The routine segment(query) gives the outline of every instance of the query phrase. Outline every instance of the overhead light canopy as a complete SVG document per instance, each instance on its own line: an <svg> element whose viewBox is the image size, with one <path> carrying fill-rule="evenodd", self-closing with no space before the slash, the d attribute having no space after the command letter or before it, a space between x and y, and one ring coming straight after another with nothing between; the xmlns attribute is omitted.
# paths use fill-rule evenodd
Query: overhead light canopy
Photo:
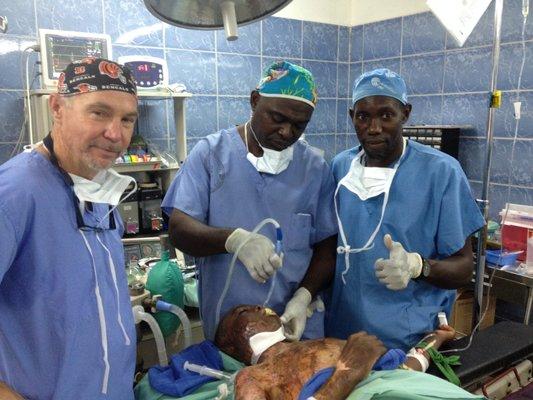
<svg viewBox="0 0 533 400"><path fill-rule="evenodd" d="M291 2L292 0L178 0L144 0L145 6L154 16L168 24L184 28L210 30L224 27L227 40L234 40L238 39L237 30L237 25L244 25L266 17L275 13Z"/></svg>

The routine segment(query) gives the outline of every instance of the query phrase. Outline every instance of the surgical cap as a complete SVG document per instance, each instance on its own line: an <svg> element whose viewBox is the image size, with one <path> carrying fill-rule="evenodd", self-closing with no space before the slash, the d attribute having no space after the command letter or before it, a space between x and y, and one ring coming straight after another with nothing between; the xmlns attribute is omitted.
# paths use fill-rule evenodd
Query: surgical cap
<svg viewBox="0 0 533 400"><path fill-rule="evenodd" d="M355 104L357 101L370 96L385 96L394 98L398 100L403 104L407 104L407 91L405 82L398 74L388 69L382 68L363 73L353 84L352 97L352 104Z"/></svg>
<svg viewBox="0 0 533 400"><path fill-rule="evenodd" d="M262 96L281 98L287 98L304 102L310 105L314 108L317 102L317 94L315 82L311 72L304 68L286 61L280 61L272 64L264 71L263 76L256 89Z"/></svg>
<svg viewBox="0 0 533 400"><path fill-rule="evenodd" d="M129 70L121 65L112 61L100 58L95 58L89 57L81 60L70 63L60 75L58 81L58 93L65 95L72 95L104 90L112 90L125 92L136 95L136 84Z"/></svg>

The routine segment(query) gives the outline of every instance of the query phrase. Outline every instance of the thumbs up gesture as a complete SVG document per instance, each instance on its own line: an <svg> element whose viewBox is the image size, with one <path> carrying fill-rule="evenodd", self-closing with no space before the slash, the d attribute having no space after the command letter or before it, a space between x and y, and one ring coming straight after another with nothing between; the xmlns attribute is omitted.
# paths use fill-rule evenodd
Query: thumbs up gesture
<svg viewBox="0 0 533 400"><path fill-rule="evenodd" d="M400 290L406 288L410 280L417 277L421 274L422 266L422 257L417 253L410 253L405 250L401 243L393 241L390 235L386 234L383 239L385 245L389 252L389 259L380 258L375 263L375 273L380 282L384 284L389 290Z"/></svg>

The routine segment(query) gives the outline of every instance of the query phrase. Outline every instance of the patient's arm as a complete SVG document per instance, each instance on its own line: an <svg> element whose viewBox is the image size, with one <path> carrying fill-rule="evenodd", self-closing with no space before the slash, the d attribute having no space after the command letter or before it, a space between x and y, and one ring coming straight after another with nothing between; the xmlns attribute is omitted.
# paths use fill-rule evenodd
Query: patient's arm
<svg viewBox="0 0 533 400"><path fill-rule="evenodd" d="M441 325L436 331L431 333L423 338L421 342L425 343L425 345L419 343L414 347L419 350L417 352L430 361L430 357L428 353L423 349L431 347L437 350L441 347L443 343L454 339L456 333L455 329L450 326L446 325ZM413 357L408 356L404 364L408 368L417 371L422 371L424 372L419 360Z"/></svg>
<svg viewBox="0 0 533 400"><path fill-rule="evenodd" d="M351 392L358 383L368 376L372 367L379 358L386 350L382 343L374 336L370 336L364 332L360 332L350 336L347 341L335 366L335 371L331 377L314 396L318 400L328 400L345 399Z"/></svg>
<svg viewBox="0 0 533 400"><path fill-rule="evenodd" d="M267 400L265 389L262 384L254 375L254 368L247 367L241 370L236 377L235 386L237 389L235 395L235 400Z"/></svg>
<svg viewBox="0 0 533 400"><path fill-rule="evenodd" d="M19 394L14 391L9 387L7 385L0 381L0 399L5 400L25 400Z"/></svg>

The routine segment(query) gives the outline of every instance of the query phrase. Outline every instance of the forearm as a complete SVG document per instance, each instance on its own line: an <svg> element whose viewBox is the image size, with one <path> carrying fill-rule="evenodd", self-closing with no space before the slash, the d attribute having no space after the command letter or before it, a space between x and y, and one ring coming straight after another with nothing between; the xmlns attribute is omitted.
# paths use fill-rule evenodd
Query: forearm
<svg viewBox="0 0 533 400"><path fill-rule="evenodd" d="M326 288L330 285L334 277L335 272L336 252L337 236L334 235L316 244L313 249L313 254L307 271L302 281L300 286L306 288L311 294L313 298L317 293Z"/></svg>
<svg viewBox="0 0 533 400"><path fill-rule="evenodd" d="M368 376L373 366L380 356L385 353L385 347L375 336L371 336L364 332L359 332L349 336L343 348L336 365L334 373L321 389L313 396L317 399L329 400L344 399L349 395L356 385Z"/></svg>
<svg viewBox="0 0 533 400"><path fill-rule="evenodd" d="M170 239L172 244L181 251L189 255L197 257L203 257L217 254L226 253L225 243L229 235L233 232L234 228L218 228L209 226L178 210L174 209L170 219L169 230Z"/></svg>
<svg viewBox="0 0 533 400"><path fill-rule="evenodd" d="M266 400L267 398L266 394L262 386L261 381L255 378L254 374L249 372L251 371L247 368L245 368L239 372L235 381L235 400L246 400L250 399L259 400Z"/></svg>
<svg viewBox="0 0 533 400"><path fill-rule="evenodd" d="M446 289L456 289L466 285L471 281L473 270L473 258L470 238L468 238L465 243L464 247L459 251L451 256L441 260L428 260L431 267L429 276L420 278L435 286Z"/></svg>
<svg viewBox="0 0 533 400"><path fill-rule="evenodd" d="M24 398L4 383L0 381L0 399L5 400L24 400Z"/></svg>
<svg viewBox="0 0 533 400"><path fill-rule="evenodd" d="M412 370L418 371L425 372L426 368L423 367L422 364L429 365L431 358L427 350L430 348L437 350L441 347L444 342L444 340L440 337L434 333L430 333L421 340L410 352L411 352L414 348L418 356L416 358L408 353L404 366ZM419 357L423 357L426 361L420 360Z"/></svg>
<svg viewBox="0 0 533 400"><path fill-rule="evenodd" d="M343 369L341 370L337 369L326 383L314 394L314 398L318 400L341 400L346 399L358 383L360 382L368 375L369 371L363 371L351 369Z"/></svg>

